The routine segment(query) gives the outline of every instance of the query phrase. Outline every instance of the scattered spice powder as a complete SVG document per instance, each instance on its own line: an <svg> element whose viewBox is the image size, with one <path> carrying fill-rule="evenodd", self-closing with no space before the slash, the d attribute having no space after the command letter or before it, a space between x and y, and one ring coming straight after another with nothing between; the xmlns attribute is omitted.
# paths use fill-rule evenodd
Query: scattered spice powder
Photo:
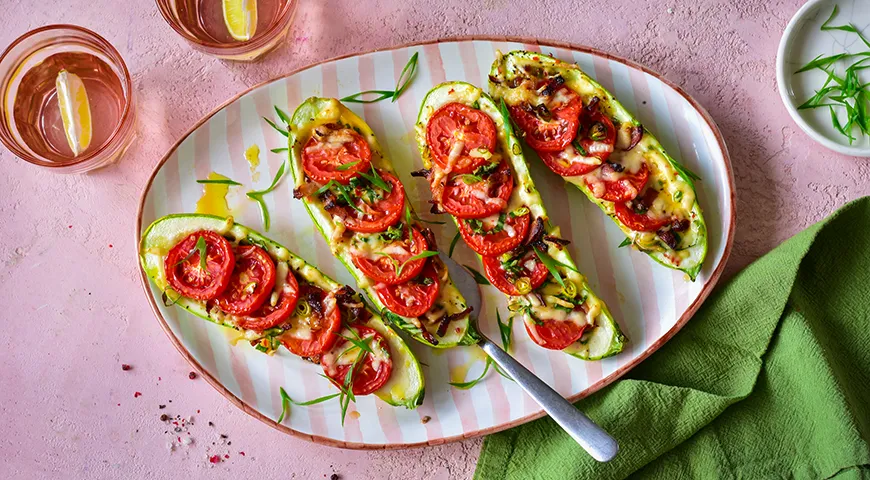
<svg viewBox="0 0 870 480"><path fill-rule="evenodd" d="M209 460L212 464L216 464L220 462L221 460L221 459L219 455L214 455L210 457L209 456Z"/></svg>
<svg viewBox="0 0 870 480"><path fill-rule="evenodd" d="M188 376L190 378L188 379L193 379L197 378L197 374L195 372L191 371Z"/></svg>
<svg viewBox="0 0 870 480"><path fill-rule="evenodd" d="M158 409L163 409L167 407L165 406L167 405L163 404L158 406L160 408Z"/></svg>
<svg viewBox="0 0 870 480"><path fill-rule="evenodd" d="M421 423L424 424L428 423L431 419L431 417L429 416L425 416L421 418Z"/></svg>
<svg viewBox="0 0 870 480"><path fill-rule="evenodd" d="M131 370L132 367L128 364L122 364L121 367L123 371L127 371Z"/></svg>
<svg viewBox="0 0 870 480"><path fill-rule="evenodd" d="M165 414L163 414L158 418L162 421L164 421L168 420L169 416Z"/></svg>
<svg viewBox="0 0 870 480"><path fill-rule="evenodd" d="M334 473L330 476L330 480L339 480L340 478L340 476L338 474Z"/></svg>

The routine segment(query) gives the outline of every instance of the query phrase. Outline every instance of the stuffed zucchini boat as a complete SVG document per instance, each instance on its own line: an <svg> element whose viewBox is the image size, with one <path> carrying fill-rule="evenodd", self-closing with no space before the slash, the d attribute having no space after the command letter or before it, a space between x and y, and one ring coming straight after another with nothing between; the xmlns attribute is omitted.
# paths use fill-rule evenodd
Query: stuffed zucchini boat
<svg viewBox="0 0 870 480"><path fill-rule="evenodd" d="M413 409L423 401L424 381L420 365L402 338L367 308L359 296L349 287L340 285L279 244L227 218L197 214L167 215L151 224L140 239L140 260L144 272L163 293L164 303L179 306L201 318L235 330L259 350L270 354L282 345L292 353L322 365L326 375L334 382L352 390L355 395L374 394L389 404ZM364 352L348 338L368 343L370 351Z"/></svg>
<svg viewBox="0 0 870 480"><path fill-rule="evenodd" d="M334 255L342 261L385 319L426 345L439 348L475 344L478 337L470 318L470 308L450 277L445 265L438 257L434 236L428 228L424 228L406 198L405 191L390 162L383 154L373 132L363 120L335 99L312 97L303 102L293 114L289 128L290 164L295 184L294 197L302 200L313 221L328 242Z"/></svg>
<svg viewBox="0 0 870 480"><path fill-rule="evenodd" d="M465 82L448 82L435 87L425 97L416 122L416 138L425 169L413 174L427 178L433 198L433 212L448 213L453 217L465 242L480 256L487 279L509 297L509 310L521 315L528 334L535 343L545 348L559 350L585 360L594 360L613 355L622 351L625 339L605 304L590 288L565 247L569 242L561 238L559 227L550 224L547 213L526 165L519 142L512 132L507 114L479 88Z"/></svg>
<svg viewBox="0 0 870 480"><path fill-rule="evenodd" d="M654 136L604 88L576 66L536 52L515 51L497 56L489 75L489 88L493 98L506 102L511 117L520 130L520 135L550 169L578 188L614 220L635 248L646 253L660 264L684 272L694 281L702 267L707 252L707 230L692 181L698 178L673 159Z"/></svg>

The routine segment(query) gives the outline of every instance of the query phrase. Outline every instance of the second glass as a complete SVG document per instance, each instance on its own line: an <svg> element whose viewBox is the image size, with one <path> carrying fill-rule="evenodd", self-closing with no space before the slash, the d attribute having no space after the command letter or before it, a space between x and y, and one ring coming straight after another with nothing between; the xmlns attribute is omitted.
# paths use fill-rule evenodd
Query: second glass
<svg viewBox="0 0 870 480"><path fill-rule="evenodd" d="M157 4L164 18L174 30L187 40L196 49L228 60L247 61L255 60L277 46L286 36L292 23L298 0L157 0Z"/></svg>

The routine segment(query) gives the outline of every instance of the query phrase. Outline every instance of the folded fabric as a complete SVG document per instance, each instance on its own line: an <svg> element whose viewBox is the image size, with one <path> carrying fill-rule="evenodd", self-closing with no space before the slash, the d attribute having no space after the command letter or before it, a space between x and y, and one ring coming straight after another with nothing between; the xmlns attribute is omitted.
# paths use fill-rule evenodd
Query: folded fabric
<svg viewBox="0 0 870 480"><path fill-rule="evenodd" d="M870 478L870 248L870 196L849 204L770 252L715 291L689 323L669 342L621 380L576 404L620 442L620 454L605 465L594 461L548 417L489 437L484 443L475 474L476 479L615 479L628 477L669 479L690 478L730 478L753 479L780 478Z"/></svg>

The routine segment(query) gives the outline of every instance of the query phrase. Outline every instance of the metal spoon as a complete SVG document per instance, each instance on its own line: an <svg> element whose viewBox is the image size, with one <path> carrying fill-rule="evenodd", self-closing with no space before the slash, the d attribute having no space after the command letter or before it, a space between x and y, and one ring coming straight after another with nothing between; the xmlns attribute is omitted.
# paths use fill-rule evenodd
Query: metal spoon
<svg viewBox="0 0 870 480"><path fill-rule="evenodd" d="M616 440L552 388L525 367L487 337L480 333L481 340L477 343L493 361L506 372L548 413L551 418L597 461L606 462L614 458L619 450ZM474 279L468 271L442 252L439 257L445 262L452 278L474 313L481 311L481 300L478 287ZM475 328L477 321L477 315L473 313Z"/></svg>

